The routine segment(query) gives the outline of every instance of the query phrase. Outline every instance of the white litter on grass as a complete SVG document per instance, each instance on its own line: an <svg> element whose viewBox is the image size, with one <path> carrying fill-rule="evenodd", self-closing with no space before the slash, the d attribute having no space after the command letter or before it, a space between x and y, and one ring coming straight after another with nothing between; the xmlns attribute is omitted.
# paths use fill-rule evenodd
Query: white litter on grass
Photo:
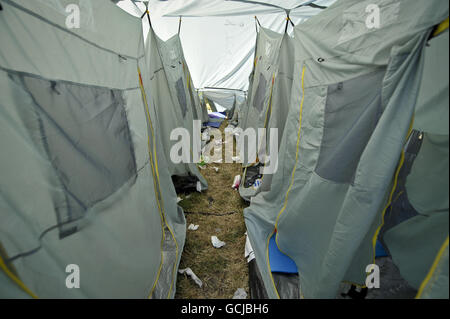
<svg viewBox="0 0 450 319"><path fill-rule="evenodd" d="M199 225L190 224L188 227L188 230L193 230L194 231L198 229Z"/></svg>
<svg viewBox="0 0 450 319"><path fill-rule="evenodd" d="M177 198L177 203L178 203L183 200L182 198L178 197Z"/></svg>
<svg viewBox="0 0 450 319"><path fill-rule="evenodd" d="M255 255L249 239L247 233L247 232L245 233L246 237L245 248L245 252L244 256L245 258L246 256L248 264L251 260L255 259Z"/></svg>
<svg viewBox="0 0 450 319"><path fill-rule="evenodd" d="M211 236L211 240L212 244L215 248L220 248L224 246L225 246L225 242L224 242L220 240L215 236Z"/></svg>
<svg viewBox="0 0 450 319"><path fill-rule="evenodd" d="M186 273L186 275L190 276L199 287L202 287L203 283L202 282L195 274L191 269L191 268L187 267L189 268L181 269L178 271L181 275L182 274Z"/></svg>
<svg viewBox="0 0 450 319"><path fill-rule="evenodd" d="M202 185L201 185L200 181L197 181L196 188L197 191L201 193L202 189Z"/></svg>
<svg viewBox="0 0 450 319"><path fill-rule="evenodd" d="M238 288L234 294L232 298L233 299L247 299L247 294L244 288Z"/></svg>
<svg viewBox="0 0 450 319"><path fill-rule="evenodd" d="M219 168L217 167L212 167L217 173L219 170Z"/></svg>
<svg viewBox="0 0 450 319"><path fill-rule="evenodd" d="M240 175L236 175L234 178L232 186L233 189L235 189L239 188L240 183L241 179L241 176Z"/></svg>

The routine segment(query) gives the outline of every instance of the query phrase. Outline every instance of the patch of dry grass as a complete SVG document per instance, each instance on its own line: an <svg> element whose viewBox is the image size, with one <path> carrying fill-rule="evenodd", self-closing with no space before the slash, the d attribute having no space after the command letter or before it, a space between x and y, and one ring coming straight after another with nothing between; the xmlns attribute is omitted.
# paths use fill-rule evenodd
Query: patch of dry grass
<svg viewBox="0 0 450 319"><path fill-rule="evenodd" d="M192 223L200 226L196 231L187 230L186 241L180 264L180 269L190 267L193 271L203 282L203 288L198 287L187 275L178 275L177 282L177 289L175 298L186 299L195 299L199 298L212 299L228 299L232 297L237 288L243 288L248 292L248 266L244 257L245 237L246 230L243 215L243 210L247 205L240 197L238 191L231 189L234 176L240 174L241 165L237 163L210 163L201 172L208 182L208 190L201 193L194 193L179 203L186 212L187 225ZM224 247L217 249L212 246L211 239L213 234L226 243ZM228 124L225 120L220 129L223 134L224 129ZM213 214L235 212L234 214L219 216ZM219 167L219 172L215 171L213 167ZM197 214L199 212L212 214Z"/></svg>

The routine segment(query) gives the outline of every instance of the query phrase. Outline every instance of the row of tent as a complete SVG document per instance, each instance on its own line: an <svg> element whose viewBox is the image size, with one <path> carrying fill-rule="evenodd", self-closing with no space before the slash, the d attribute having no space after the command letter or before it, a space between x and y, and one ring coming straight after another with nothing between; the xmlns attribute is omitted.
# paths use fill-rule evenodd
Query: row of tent
<svg viewBox="0 0 450 319"><path fill-rule="evenodd" d="M86 2L80 8L82 28L68 28L66 7L72 3L68 0L48 1L1 0L0 17L0 148L0 298L172 298L175 292L177 271L184 245L186 228L183 210L177 204L176 188L187 178L199 190L207 190L207 183L195 164L174 163L170 159L172 129L183 127L193 134L193 120L207 122L208 114L195 89L186 63L178 34L164 42L158 38L151 27L144 45L141 19L133 17L108 0ZM70 289L76 282L74 275L79 275L79 289ZM150 20L148 14L141 18Z"/></svg>
<svg viewBox="0 0 450 319"><path fill-rule="evenodd" d="M416 290L418 297L448 298L448 33L442 21L448 21L448 2L437 0L424 1L388 0L377 1L382 18L380 28L366 28L366 7L374 1L339 0L321 13L294 28L294 38L259 27L254 64L246 103L236 100L231 120L242 128L278 128L278 170L273 174L259 177L262 162L244 163L240 194L252 204L243 212L265 298L335 298L343 281L364 286L367 265L374 263L376 243L381 243L408 284ZM185 60L178 34L164 42L155 35L149 17L150 31L144 42L141 20L127 14L108 0L94 1L82 8L83 28L67 29L65 9L71 0L46 1L0 0L0 148L0 297L117 298L172 298L175 293L177 271L184 245L186 229L184 214L178 204L173 176L193 177L202 190L208 187L195 164L175 164L170 160L171 130L182 127L193 133L193 120L208 121L207 109L217 111L211 98L197 95ZM295 266L294 276L285 276L271 269L275 264L269 246L287 256ZM79 289L69 289L70 268L77 267L81 280ZM261 187L253 187L254 177L262 179ZM270 138L265 145L270 152Z"/></svg>
<svg viewBox="0 0 450 319"><path fill-rule="evenodd" d="M394 286L392 274L381 268L381 292L378 297L397 297L448 298L448 203L448 150L449 136L448 113L448 1L376 1L342 0L336 2L321 13L294 28L293 37L260 27L257 38L254 68L250 78L248 97L239 126L243 129L278 128L278 158L269 158L279 166L275 174L263 174L262 169L269 164L259 157L253 162L243 155L242 177L239 192L251 204L244 212L248 235L257 263L250 267L251 277L254 295L273 298L335 298L340 296L343 281L360 288L366 294L373 294L366 284L369 264L382 264L381 257L388 258L399 275L400 285ZM373 28L366 26L369 12L365 9L373 3L379 5L380 27ZM259 144L246 146L247 153L266 148L271 155L269 132L258 138ZM245 144L245 131L238 139ZM385 253L377 254L378 245Z"/></svg>

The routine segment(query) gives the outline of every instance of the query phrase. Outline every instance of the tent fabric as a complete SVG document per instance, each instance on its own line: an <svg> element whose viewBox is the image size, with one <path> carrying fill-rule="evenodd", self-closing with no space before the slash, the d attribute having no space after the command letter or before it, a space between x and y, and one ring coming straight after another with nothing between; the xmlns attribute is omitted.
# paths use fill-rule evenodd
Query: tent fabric
<svg viewBox="0 0 450 319"><path fill-rule="evenodd" d="M291 91L293 81L292 72L294 65L294 42L292 38L286 34L285 34L282 41L279 57L279 69L274 84L269 121L267 129L276 129L278 138L277 145L281 145L281 139L283 135L285 125L289 110ZM270 190L271 183L273 174L264 174L261 186L257 191L257 192ZM266 148L268 155L272 154L272 147L270 138L266 135ZM271 134L268 130L266 134Z"/></svg>
<svg viewBox="0 0 450 319"><path fill-rule="evenodd" d="M403 195L409 206L415 213L384 232L383 239L402 275L415 289L419 289L434 263L443 244L448 238L448 209L449 205L448 194L449 189L448 168L449 153L448 118L441 118L448 110L448 94L442 92L448 85L448 54L448 31L429 41L424 53L424 70L418 97L413 128L420 133L420 144L416 155L399 191L403 191ZM430 295L448 296L448 269L443 267L438 275L447 285L437 284L434 280L427 284ZM391 214L407 216L400 205L392 206ZM414 259L419 252L421 257L414 262L410 261Z"/></svg>
<svg viewBox="0 0 450 319"><path fill-rule="evenodd" d="M176 205L176 196L161 145L155 136L159 129L153 108L147 105L145 95L149 99L149 82L140 20L130 16L107 0L87 2L80 6L82 21L80 29L68 29L65 24L66 16L64 9L71 1L46 1L2 0L3 9L0 13L0 36L3 44L0 50L0 145L2 149L0 164L0 297L80 298L173 298L175 291L177 270L185 240L185 221L183 211ZM76 263L80 272L80 289L66 288L66 266Z"/></svg>
<svg viewBox="0 0 450 319"><path fill-rule="evenodd" d="M255 23L256 14L262 26L277 32L284 32L286 13L281 10L253 4L243 4L248 10L242 11L242 3L224 0L212 1L196 1L174 0L169 1L149 0L150 13L154 29L157 35L164 40L168 39L178 32L179 16L182 16L180 35L185 57L190 69L194 86L198 89L215 88L222 88L242 90L246 91L248 87L248 76L252 70L256 32ZM305 7L293 11L290 16L294 24L298 24L323 10ZM140 12L130 0L119 1L117 5L131 14L140 17L145 11L145 7L141 2L136 3ZM221 10L222 6L226 6L231 10L225 15L219 16L211 14L216 10ZM205 15L201 17L188 15L190 10L201 10ZM148 22L144 18L143 23L144 39L149 31ZM315 1L315 3L327 6L334 2L334 0L320 1ZM305 14L296 16L296 12L300 12L305 9ZM166 16L176 11L174 16ZM292 32L292 28L288 27L288 33ZM223 35L219 38L217 34Z"/></svg>
<svg viewBox="0 0 450 319"><path fill-rule="evenodd" d="M262 136L265 144L260 145L259 148L262 152L266 152L269 158L273 151L270 139L271 129L277 130L277 145L280 144L284 129L289 108L291 90L292 86L292 71L294 64L294 51L293 40L289 35L285 33L282 38L276 64L276 69L274 77L273 87L267 88L268 100L266 114L260 112L258 121L255 121L255 111L250 100L247 106L247 120L244 125L245 130L251 126L257 133L258 128L266 128L265 136ZM273 174L263 174L261 180L261 186L257 188L240 188L240 193L243 198L248 200L261 191L269 191ZM244 179L247 179L247 170L244 170ZM270 160L262 165L271 165ZM256 62L255 75L257 71L258 62ZM259 61L257 55L255 61ZM248 119L253 117L253 121ZM254 91L254 86L251 86Z"/></svg>
<svg viewBox="0 0 450 319"><path fill-rule="evenodd" d="M448 298L449 292L448 285L449 253L448 245L449 241L448 236L446 240L442 245L437 255L432 267L427 275L425 279L422 283L416 298L427 299L441 299Z"/></svg>
<svg viewBox="0 0 450 319"><path fill-rule="evenodd" d="M190 78L188 70L183 57L183 53L179 37L176 35L166 41L159 39L151 27L146 44L146 60L151 75L150 82L150 96L156 109L156 115L160 128L160 138L168 163L170 174L180 176L193 176L197 177L201 184L203 189L207 189L207 182L200 172L193 160L194 140L196 137L194 134L194 119L199 119L201 109L196 104L192 91L188 86ZM185 128L189 132L190 140L190 163L174 163L170 158L171 151L177 141L170 140L171 131L178 128ZM198 132L198 138L200 138L200 132Z"/></svg>
<svg viewBox="0 0 450 319"><path fill-rule="evenodd" d="M256 131L260 128L265 128L267 125L270 105L271 103L275 76L278 70L278 61L279 51L283 37L283 35L261 27L259 30L256 46L255 61L255 67L250 80L250 90L249 90L245 117L241 128L245 130L250 128ZM256 145L248 145L246 148L248 154L256 154L257 150ZM244 156L243 161L243 167L253 164L252 162L249 162L249 156Z"/></svg>
<svg viewBox="0 0 450 319"><path fill-rule="evenodd" d="M219 111L216 105L213 100L211 100L206 96L202 95L202 99L204 104L205 104L205 108L207 109L208 113L208 119L209 117L209 113L212 112L219 112Z"/></svg>
<svg viewBox="0 0 450 319"><path fill-rule="evenodd" d="M426 5L420 1L383 1L379 3L381 14L387 17L378 29L368 29L365 25L367 1L337 1L322 13L294 28L295 62L290 107L280 147L278 173L273 176L271 190L253 197L250 207L243 210L249 237L269 298L276 298L280 296L275 286L267 257L268 242L276 229L276 242L280 250L294 260L298 269L300 295L305 298L335 298L341 281L365 284L366 266L374 261L374 238L381 223L381 216L393 184L393 180L414 112L424 62L423 51L432 28L448 17L448 4L440 1L429 1Z"/></svg>
<svg viewBox="0 0 450 319"><path fill-rule="evenodd" d="M203 89L202 92L203 95L224 107L225 109L230 110L233 106L236 101L242 103L245 99L245 92L243 91L230 90L220 89L209 90L207 89Z"/></svg>
<svg viewBox="0 0 450 319"><path fill-rule="evenodd" d="M250 1L231 0L226 1L220 0L202 0L198 1L192 0L184 1L183 5L179 8L172 10L165 15L170 16L179 16L196 17L215 16L219 17L224 16L258 15L265 14L270 14L282 12L285 10L289 10L291 15L296 16L306 16L310 17L318 13L321 9L311 7L307 5L313 2L319 6L329 6L336 0L300 1L290 0L286 1L274 0Z"/></svg>
<svg viewBox="0 0 450 319"><path fill-rule="evenodd" d="M230 120L230 124L232 124L235 128L239 126L240 123L242 118L243 118L243 114L246 103L246 100L244 99L241 101L238 100L240 99L236 99L236 104L235 102L234 110L232 116Z"/></svg>

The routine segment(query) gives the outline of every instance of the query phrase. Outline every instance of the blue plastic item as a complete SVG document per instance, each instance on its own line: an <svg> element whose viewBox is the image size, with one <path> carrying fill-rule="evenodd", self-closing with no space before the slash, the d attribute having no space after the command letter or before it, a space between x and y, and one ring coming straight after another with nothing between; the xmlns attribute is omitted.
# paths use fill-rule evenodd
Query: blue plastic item
<svg viewBox="0 0 450 319"><path fill-rule="evenodd" d="M205 125L212 127L217 128L219 128L222 123L223 122L209 122Z"/></svg>
<svg viewBox="0 0 450 319"><path fill-rule="evenodd" d="M384 257L388 256L388 255L381 243L377 240L376 242L376 246L375 248L376 252L375 250L376 257Z"/></svg>
<svg viewBox="0 0 450 319"><path fill-rule="evenodd" d="M269 257L270 267L272 272L296 274L298 273L297 267L294 261L289 257L280 251L275 241L275 233L271 238L269 242Z"/></svg>

